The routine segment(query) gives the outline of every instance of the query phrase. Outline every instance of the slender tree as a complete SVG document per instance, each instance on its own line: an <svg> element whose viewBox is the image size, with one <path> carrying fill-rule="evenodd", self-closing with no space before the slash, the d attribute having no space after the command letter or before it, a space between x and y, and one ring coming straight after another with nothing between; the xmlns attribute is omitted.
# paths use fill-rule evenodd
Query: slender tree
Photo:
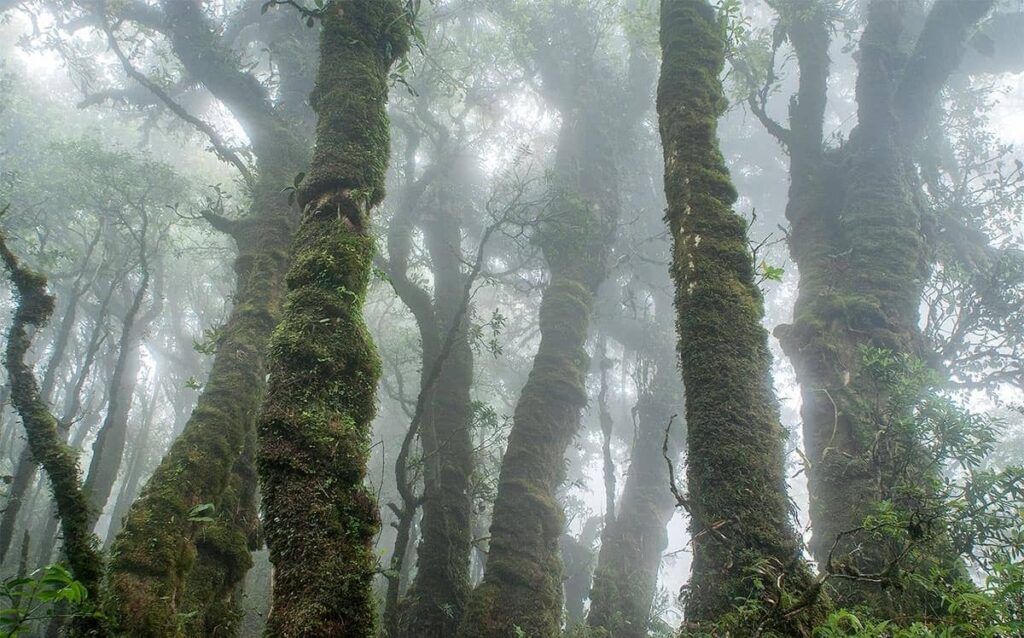
<svg viewBox="0 0 1024 638"><path fill-rule="evenodd" d="M75 453L63 443L59 434L57 422L41 398L34 374L24 360L31 343L27 328L43 326L53 312L54 300L46 291L46 277L22 265L6 244L6 237L0 232L0 255L10 274L19 298L19 302L8 333L5 361L12 387L11 399L23 421L32 456L43 469L49 481L60 519L64 542L64 552L73 574L95 599L100 593L103 561L98 549L98 542L91 532L92 522L89 501L83 489ZM103 620L93 615L77 618L74 627L82 635L106 635L107 629Z"/></svg>
<svg viewBox="0 0 1024 638"><path fill-rule="evenodd" d="M668 488L669 475L664 456L676 459L678 432L672 433L666 449L666 431L671 423L681 429L682 389L673 352L663 347L665 340L674 337L674 323L660 318L673 316L670 300L663 298L657 304L657 321L641 326L636 339L619 336L640 350L648 371L636 404L637 434L631 451L628 471L619 504L602 532L600 552L590 595L591 603L587 621L591 628L605 630L609 635L624 638L641 638L647 636L662 555L668 544L667 525L677 506Z"/></svg>

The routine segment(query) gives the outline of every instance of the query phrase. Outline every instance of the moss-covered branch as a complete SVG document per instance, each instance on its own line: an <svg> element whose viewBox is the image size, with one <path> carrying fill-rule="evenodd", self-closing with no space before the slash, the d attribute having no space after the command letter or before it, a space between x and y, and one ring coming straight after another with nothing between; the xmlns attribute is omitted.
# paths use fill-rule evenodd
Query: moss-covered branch
<svg viewBox="0 0 1024 638"><path fill-rule="evenodd" d="M0 232L0 256L9 271L18 296L18 304L9 330L5 358L11 386L11 400L22 419L32 457L41 465L49 480L61 525L64 551L73 575L83 584L94 599L99 598L103 561L98 549L98 541L92 533L89 501L83 490L76 455L62 440L56 419L40 396L38 385L32 370L24 361L31 344L27 328L43 326L54 310L54 298L46 293L46 277L22 265L6 244L5 236ZM100 618L83 617L76 620L74 627L81 635L107 635L106 626Z"/></svg>

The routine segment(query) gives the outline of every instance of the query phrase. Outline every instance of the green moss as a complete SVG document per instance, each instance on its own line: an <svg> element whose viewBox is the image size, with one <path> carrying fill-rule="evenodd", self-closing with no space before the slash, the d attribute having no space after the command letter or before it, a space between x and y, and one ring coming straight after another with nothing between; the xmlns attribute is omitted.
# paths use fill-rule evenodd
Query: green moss
<svg viewBox="0 0 1024 638"><path fill-rule="evenodd" d="M112 546L106 610L124 630L138 636L188 635L182 618L204 619L206 605L231 598L249 564L244 540L233 552L246 552L245 558L218 552L206 554L198 547L200 529L189 519L189 511L198 504L213 503L225 535L243 536L256 519L255 504L242 509L230 492L238 477L237 465L255 426L255 419L266 378L265 352L274 321L279 316L284 290L285 261L282 254L291 233L284 219L286 208L268 208L268 217L254 224L247 235L236 237L240 253L236 263L238 298L222 334L209 378L181 436L175 441L125 518L124 527Z"/></svg>
<svg viewBox="0 0 1024 638"><path fill-rule="evenodd" d="M686 392L689 509L694 547L693 569L686 600L686 619L699 634L727 621L739 601L764 601L798 598L813 585L810 571L800 556L800 541L792 525L786 492L783 453L784 435L772 386L761 295L756 285L744 221L731 208L737 197L717 144L716 127L724 105L719 75L724 63L724 49L714 12L706 0L675 0L662 3L661 41L664 61L658 93L658 111L665 158L666 216L674 242L672 272L676 287L680 358ZM760 613L765 627L791 635L809 635L809 628L820 615L819 605L811 605L802 613L792 615ZM762 583L785 583L782 588Z"/></svg>
<svg viewBox="0 0 1024 638"><path fill-rule="evenodd" d="M24 360L32 342L26 328L30 326L39 327L45 325L54 309L54 298L47 293L45 276L21 265L13 253L8 249L4 235L0 232L0 254L15 286L18 302L8 333L5 360L11 387L11 401L23 421L29 450L34 461L40 465L48 478L60 522L63 539L63 550L73 576L85 586L94 602L102 599L101 580L103 561L98 548L98 541L92 533L92 514L88 498L83 489L75 452L62 441L57 422L40 395L39 388L32 369ZM106 636L110 631L104 618L78 617L70 624L73 635Z"/></svg>
<svg viewBox="0 0 1024 638"><path fill-rule="evenodd" d="M578 426L579 413L586 401L584 378L590 363L584 349L593 305L593 291L573 280L557 278L546 289L539 314L541 341L532 369L514 412L514 424L501 468L492 524L488 563L484 583L474 591L458 636L466 638L510 636L517 628L529 636L558 636L562 614L562 568L558 553L558 541L564 526L563 513L554 493L563 478L563 455Z"/></svg>
<svg viewBox="0 0 1024 638"><path fill-rule="evenodd" d="M374 241L366 231L372 209L381 200L389 147L386 111L387 76L391 63L404 51L408 28L400 2L392 0L352 0L332 3L323 19L320 69L312 101L319 118L312 169L299 191L304 217L293 244L283 318L272 336L270 381L258 422L259 441L257 463L262 491L266 538L274 568L273 605L266 631L273 636L372 636L377 621L370 584L376 567L371 543L380 526L375 499L364 485L380 363L362 319L362 304L372 267Z"/></svg>
<svg viewBox="0 0 1024 638"><path fill-rule="evenodd" d="M807 455L812 529L811 551L822 565L832 554L835 560L863 573L879 573L896 557L891 547L853 535L839 535L858 526L874 511L887 490L883 477L892 475L897 460L871 452L880 432L871 415L871 404L885 402L861 373L861 347L872 346L912 355L920 349L919 306L932 255L914 193L918 187L895 114L892 90L900 63L900 26L892 3L873 3L862 43L862 71L858 83L859 123L847 143L811 163L806 155L793 157L794 165L814 165L809 180L794 179L787 215L795 230L790 247L802 275L793 324L776 331L794 365L802 390L802 416ZM862 605L879 614L928 612L927 596L910 586L904 591L864 581L844 581L837 584L838 603L851 607ZM949 564L948 548L934 547L936 553L922 564ZM924 485L928 483L928 471L921 472Z"/></svg>

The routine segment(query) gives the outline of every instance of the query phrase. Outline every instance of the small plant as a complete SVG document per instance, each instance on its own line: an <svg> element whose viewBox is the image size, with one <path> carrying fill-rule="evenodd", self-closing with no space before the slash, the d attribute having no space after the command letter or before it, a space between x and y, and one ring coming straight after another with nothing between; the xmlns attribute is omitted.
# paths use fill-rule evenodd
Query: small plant
<svg viewBox="0 0 1024 638"><path fill-rule="evenodd" d="M212 515L215 513L215 507L213 503L202 503L204 504L197 505L189 510L188 520L195 523L211 523L215 520Z"/></svg>
<svg viewBox="0 0 1024 638"><path fill-rule="evenodd" d="M74 579L69 571L61 565L53 564L38 570L29 576L10 578L0 582L0 597L4 602L4 608L0 609L0 638L14 637L22 635L38 622L58 617L66 618L87 616L100 617L99 612L94 609L88 598L88 591L82 583ZM56 605L63 604L58 614Z"/></svg>

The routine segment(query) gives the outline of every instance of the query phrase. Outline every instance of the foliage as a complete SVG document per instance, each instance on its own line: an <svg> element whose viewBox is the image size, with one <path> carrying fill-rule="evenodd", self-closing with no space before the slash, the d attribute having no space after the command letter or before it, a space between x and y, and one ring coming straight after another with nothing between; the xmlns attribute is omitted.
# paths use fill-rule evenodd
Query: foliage
<svg viewBox="0 0 1024 638"><path fill-rule="evenodd" d="M54 618L62 618L90 616L99 618L100 614L89 599L86 587L74 578L66 568L58 564L52 564L34 572L29 576L8 578L0 583L0 597L4 602L4 608L0 610L0 638L13 638L29 631L40 622Z"/></svg>

